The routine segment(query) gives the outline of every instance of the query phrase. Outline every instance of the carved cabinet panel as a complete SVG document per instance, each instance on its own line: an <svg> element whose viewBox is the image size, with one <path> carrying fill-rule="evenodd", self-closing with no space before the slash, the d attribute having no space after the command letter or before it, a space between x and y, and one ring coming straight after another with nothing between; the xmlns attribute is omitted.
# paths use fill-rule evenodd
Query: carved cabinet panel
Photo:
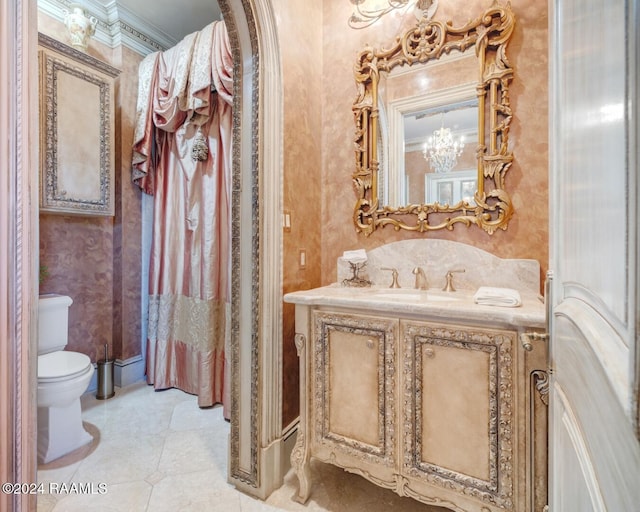
<svg viewBox="0 0 640 512"><path fill-rule="evenodd" d="M513 510L513 473L514 411L513 352L517 336L515 332L454 327L418 322L405 322L403 326L403 342L402 365L404 405L403 420L404 443L402 472L413 480L409 485L424 493L426 485L455 489L466 495L507 510Z"/></svg>
<svg viewBox="0 0 640 512"><path fill-rule="evenodd" d="M323 450L331 454L342 453L379 465L394 466L396 449L394 435L396 414L395 405L396 382L395 375L397 320L365 317L335 313L315 312L313 316L314 328L314 384L315 418L313 427L315 443Z"/></svg>

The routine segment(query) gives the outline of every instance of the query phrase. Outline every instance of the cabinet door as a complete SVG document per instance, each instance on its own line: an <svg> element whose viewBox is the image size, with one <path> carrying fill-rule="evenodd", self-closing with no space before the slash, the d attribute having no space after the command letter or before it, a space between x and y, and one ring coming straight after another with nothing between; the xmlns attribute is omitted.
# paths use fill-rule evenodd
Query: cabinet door
<svg viewBox="0 0 640 512"><path fill-rule="evenodd" d="M395 351L398 320L334 313L314 312L314 403L315 419L313 429L315 433L315 442L333 456L340 453L354 456L363 461L390 466L394 464L395 412Z"/></svg>
<svg viewBox="0 0 640 512"><path fill-rule="evenodd" d="M513 510L515 429L514 424L513 353L516 337L515 333L407 322L402 324L403 419L403 440L402 471L419 488L425 484L475 498L485 503L509 510Z"/></svg>

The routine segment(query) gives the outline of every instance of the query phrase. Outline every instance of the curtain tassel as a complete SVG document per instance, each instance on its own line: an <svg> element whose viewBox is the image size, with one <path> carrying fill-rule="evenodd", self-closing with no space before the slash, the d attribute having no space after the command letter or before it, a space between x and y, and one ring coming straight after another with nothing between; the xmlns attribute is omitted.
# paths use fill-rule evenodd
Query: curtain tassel
<svg viewBox="0 0 640 512"><path fill-rule="evenodd" d="M193 161L206 161L208 157L209 152L206 139L202 133L201 129L199 128L195 136L192 148L191 156Z"/></svg>

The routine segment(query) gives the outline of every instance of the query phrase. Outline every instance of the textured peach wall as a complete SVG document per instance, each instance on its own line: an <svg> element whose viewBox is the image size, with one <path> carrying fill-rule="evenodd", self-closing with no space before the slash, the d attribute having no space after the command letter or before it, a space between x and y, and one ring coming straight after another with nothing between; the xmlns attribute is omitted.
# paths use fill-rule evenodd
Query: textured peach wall
<svg viewBox="0 0 640 512"><path fill-rule="evenodd" d="M137 94L137 68L142 57L123 47L111 50L92 39L87 53L121 70L120 77L116 80L115 172L114 188L116 207L115 217L78 217L51 215L40 215L40 263L47 266L50 275L41 284L39 293L59 293L69 295L74 301L70 313L68 349L88 354L94 361L102 357L104 344L108 343L110 354L120 359L126 359L141 353L140 333L140 192L131 185L130 178L131 146ZM38 20L38 30L67 44L65 29L62 24L40 13Z"/></svg>
<svg viewBox="0 0 640 512"><path fill-rule="evenodd" d="M121 71L117 87L116 113L118 138L116 150L117 160L116 187L118 192L116 199L116 212L114 226L114 282L113 299L114 303L113 334L114 351L123 361L141 353L141 221L141 190L131 182L132 143L134 135L138 80L138 67L143 57L123 46L119 48L117 66Z"/></svg>
<svg viewBox="0 0 640 512"><path fill-rule="evenodd" d="M515 77L509 90L514 114L510 134L516 160L506 178L516 212L507 230L490 235L475 226L468 228L458 225L452 232L444 231L422 234L403 231L396 232L389 228L379 229L369 237L356 233L352 219L355 194L350 183L355 161L352 146L354 127L351 108L355 95L353 68L358 51L367 43L375 47L388 47L401 28L402 20L390 15L374 26L359 31L348 29L346 22L351 10L351 3L341 0L329 0L324 2L323 72L322 171L322 283L327 284L336 280L336 259L345 250L360 248L370 249L399 239L427 237L449 239L474 245L502 257L537 259L545 273L548 263L547 175L548 163L547 134L548 130L547 93L547 18L546 3L527 0L511 0L516 20L516 27L507 50L509 61L515 69ZM435 17L441 20L452 20L456 27L476 17L491 4L490 0L450 0L441 3ZM409 12L405 26L413 20Z"/></svg>
<svg viewBox="0 0 640 512"><path fill-rule="evenodd" d="M109 217L79 217L48 215L40 215L40 263L47 266L49 274L40 287L40 293L56 293L70 296L74 301L69 311L69 341L67 349L87 354L94 361L102 356L104 343L111 345L113 307L111 297L111 292L113 285L113 219Z"/></svg>
<svg viewBox="0 0 640 512"><path fill-rule="evenodd" d="M321 153L322 139L321 120L323 79L321 66L322 60L321 4L317 2L292 2L288 0L273 0L281 53L284 107L284 153L283 208L291 213L291 230L283 232L283 292L312 288L320 285L321 256L320 227L317 218L320 213L322 177ZM283 428L291 423L298 415L298 358L294 343L294 305L284 303L283 311ZM300 268L299 255L301 249L306 250L306 268Z"/></svg>

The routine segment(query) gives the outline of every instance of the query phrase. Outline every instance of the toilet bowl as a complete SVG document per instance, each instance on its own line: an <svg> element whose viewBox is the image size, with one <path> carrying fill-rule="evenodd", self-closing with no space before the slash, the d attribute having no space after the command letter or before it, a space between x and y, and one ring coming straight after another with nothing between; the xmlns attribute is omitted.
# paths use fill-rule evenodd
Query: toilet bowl
<svg viewBox="0 0 640 512"><path fill-rule="evenodd" d="M94 373L94 368L89 357L81 353L63 350L68 340L68 310L73 301L68 297L54 294L40 296L39 303L38 366L38 386L37 393L38 415L38 463L47 463L71 452L89 443L93 439L84 429L82 425L80 397L86 390Z"/></svg>
<svg viewBox="0 0 640 512"><path fill-rule="evenodd" d="M59 351L38 356L38 407L60 407L68 405L74 400L79 398L86 390L94 373L94 369L89 357L81 353L66 351Z"/></svg>

